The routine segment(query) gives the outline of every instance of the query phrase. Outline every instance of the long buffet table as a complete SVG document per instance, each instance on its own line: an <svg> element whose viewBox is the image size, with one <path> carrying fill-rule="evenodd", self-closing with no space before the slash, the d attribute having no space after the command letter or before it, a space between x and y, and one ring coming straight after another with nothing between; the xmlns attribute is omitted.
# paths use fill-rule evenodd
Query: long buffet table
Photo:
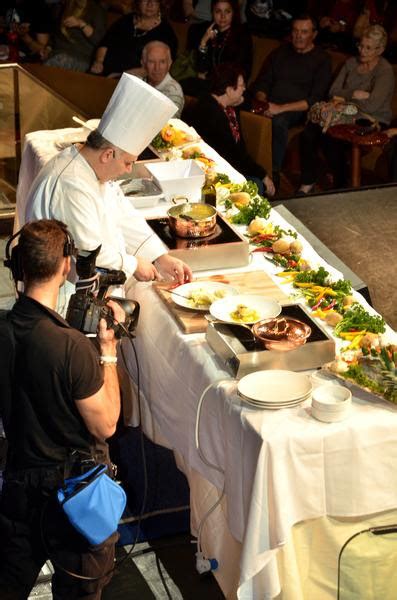
<svg viewBox="0 0 397 600"><path fill-rule="evenodd" d="M397 407L364 394L354 394L351 416L339 423L326 424L312 419L309 399L297 407L275 411L255 410L242 403L236 393L236 382L211 350L203 334L184 335L150 283L136 283L128 293L141 304L141 313L135 342L139 361L144 428L151 439L174 450L178 466L186 473L191 489L192 531L196 532L204 515L224 490L225 494L220 504L205 522L202 532L202 544L205 555L218 559L219 567L214 573L226 597L250 599L270 599L278 595L285 600L324 600L336 598L336 563L340 547L351 533L372 524L397 522L397 436ZM279 283L275 268L258 253L246 270L265 270ZM202 460L195 444L195 430L198 401L206 389L201 415L199 433L200 447L207 461ZM26 153L32 154L31 163L37 165L35 156L43 152L40 138L30 138ZM317 265L326 264L304 240L306 256ZM136 379L137 367L133 353L126 348L128 367ZM164 214L167 206L164 202L146 212L151 215ZM270 220L285 227L289 224L273 209ZM33 173L27 169L19 183L23 186ZM363 590L369 586L364 574L359 573ZM130 419L136 423L136 413ZM231 176L238 176L230 169Z"/></svg>

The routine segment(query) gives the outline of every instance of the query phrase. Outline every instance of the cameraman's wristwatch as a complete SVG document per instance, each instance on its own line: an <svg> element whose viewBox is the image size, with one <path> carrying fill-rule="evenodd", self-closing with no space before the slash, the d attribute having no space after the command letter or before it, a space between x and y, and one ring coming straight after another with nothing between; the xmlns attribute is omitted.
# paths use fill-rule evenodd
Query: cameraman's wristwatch
<svg viewBox="0 0 397 600"><path fill-rule="evenodd" d="M117 356L111 356L101 355L100 358L100 364L105 366L112 365L117 365Z"/></svg>

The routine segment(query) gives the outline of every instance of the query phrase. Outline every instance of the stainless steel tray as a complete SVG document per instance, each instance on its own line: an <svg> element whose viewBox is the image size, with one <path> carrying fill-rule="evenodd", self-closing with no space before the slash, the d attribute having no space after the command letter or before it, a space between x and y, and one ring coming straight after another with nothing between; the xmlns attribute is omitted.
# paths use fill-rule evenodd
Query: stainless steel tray
<svg viewBox="0 0 397 600"><path fill-rule="evenodd" d="M124 195L131 198L133 203L136 208L143 208L156 205L163 195L162 190L155 180L148 178L130 178L121 180L120 185Z"/></svg>
<svg viewBox="0 0 397 600"><path fill-rule="evenodd" d="M234 376L239 378L251 372L263 369L284 369L297 371L317 368L334 359L335 355L335 342L325 329L311 318L309 310L303 305L291 303L283 305L282 314L295 317L309 324L312 328L312 333L307 343L293 350L287 351L267 350L262 343L254 339L253 335L245 328L226 323L215 322L209 323L206 334L206 339L222 364Z"/></svg>
<svg viewBox="0 0 397 600"><path fill-rule="evenodd" d="M162 191L160 187L154 179L148 178L131 178L129 179L125 179L121 181L120 185L123 191L124 195L129 196L152 196L161 195Z"/></svg>

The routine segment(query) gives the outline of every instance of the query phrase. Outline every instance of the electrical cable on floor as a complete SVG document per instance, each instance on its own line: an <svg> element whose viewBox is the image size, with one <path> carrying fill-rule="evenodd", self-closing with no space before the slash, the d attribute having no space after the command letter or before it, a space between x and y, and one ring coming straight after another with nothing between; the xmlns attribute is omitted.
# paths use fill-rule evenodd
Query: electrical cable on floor
<svg viewBox="0 0 397 600"><path fill-rule="evenodd" d="M122 328L126 333L132 347L135 359L137 371L136 384L137 389L138 411L140 427L140 441L143 469L144 485L142 505L137 521L135 539L129 551L123 561L129 556L136 545L139 537L141 523L146 506L148 490L148 480L147 463L144 442L144 437L142 421L141 393L140 388L140 370L138 357L133 338L127 328L120 324ZM120 349L125 369L130 378L133 380L132 374L129 370L123 346L121 343ZM130 522L127 518L123 520L123 524Z"/></svg>
<svg viewBox="0 0 397 600"><path fill-rule="evenodd" d="M166 593L169 600L172 600L172 596L166 583L164 575L162 571L160 560L157 554L155 554L156 565L157 567L160 578Z"/></svg>
<svg viewBox="0 0 397 600"><path fill-rule="evenodd" d="M138 407L140 430L140 437L142 458L144 475L144 493L141 510L137 522L137 529L135 539L131 548L123 559L118 564L118 566L128 558L132 558L133 556L132 551L136 545L139 536L141 523L146 505L148 490L148 479L147 464L144 443L143 425L140 389L140 373L138 355L131 334L127 333L128 337L134 352L135 360L137 368L137 385ZM163 574L158 556L155 553L156 559L156 563L160 578L167 595L170 600L173 600ZM129 371L122 343L120 348L123 361L127 374L133 379ZM128 523L128 517L122 521L124 523ZM122 327L126 332L128 332L126 328Z"/></svg>
<svg viewBox="0 0 397 600"><path fill-rule="evenodd" d="M202 552L201 543L201 537L204 524L208 518L220 504L225 494L225 481L220 495L216 502L213 504L201 519L198 527L197 536L196 568L200 574L216 569L218 566L216 559L207 559ZM204 454L200 446L200 421L203 402L208 391L213 387L225 381L229 382L231 380L219 380L219 381L209 384L203 391L200 397L197 409L195 428L195 440L196 448L201 459L206 465L224 475L226 474L223 469L208 460Z"/></svg>

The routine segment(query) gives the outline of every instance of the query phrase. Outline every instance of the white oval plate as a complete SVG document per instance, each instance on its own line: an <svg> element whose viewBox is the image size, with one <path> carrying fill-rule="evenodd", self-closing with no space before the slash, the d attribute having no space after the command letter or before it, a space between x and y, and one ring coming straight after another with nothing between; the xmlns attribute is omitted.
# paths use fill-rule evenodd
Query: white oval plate
<svg viewBox="0 0 397 600"><path fill-rule="evenodd" d="M211 315L220 320L231 323L237 323L249 325L261 320L269 318L273 318L279 315L281 311L281 307L279 303L272 299L268 299L263 296L258 295L242 294L241 295L226 297L215 302L211 305L210 310ZM233 319L231 315L241 303L244 305L258 313L258 318L254 321L241 321Z"/></svg>
<svg viewBox="0 0 397 600"><path fill-rule="evenodd" d="M289 403L300 398L307 396L312 391L312 384L310 379L306 374L285 370L269 370L267 371L258 371L248 374L239 381L237 388L240 393L247 398L257 402L265 402L268 407L273 402L277 405L284 403Z"/></svg>
<svg viewBox="0 0 397 600"><path fill-rule="evenodd" d="M238 290L230 285L224 283L209 281L202 281L198 282L190 282L173 289L177 293L171 293L171 298L177 305L198 311L208 311L210 308L210 304L203 304L195 305L190 298L192 292L199 290L203 290L203 293L216 294L217 292L224 293L224 298L220 298L222 301L226 296L230 296L238 294ZM182 297L180 297L185 295L186 299Z"/></svg>
<svg viewBox="0 0 397 600"><path fill-rule="evenodd" d="M303 396L286 402L271 401L265 400L258 401L243 395L239 390L237 393L240 398L249 404L261 407L267 407L271 409L275 409L293 406L311 398L312 394L311 391Z"/></svg>

